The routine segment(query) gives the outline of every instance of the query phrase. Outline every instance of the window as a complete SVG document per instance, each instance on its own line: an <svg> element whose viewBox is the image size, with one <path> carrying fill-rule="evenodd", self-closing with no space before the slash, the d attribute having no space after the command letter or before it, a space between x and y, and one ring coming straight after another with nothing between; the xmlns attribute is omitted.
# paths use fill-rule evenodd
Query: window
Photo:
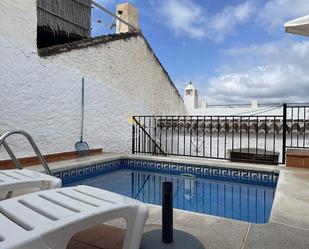
<svg viewBox="0 0 309 249"><path fill-rule="evenodd" d="M186 95L192 95L192 92L194 91L190 90L186 90Z"/></svg>

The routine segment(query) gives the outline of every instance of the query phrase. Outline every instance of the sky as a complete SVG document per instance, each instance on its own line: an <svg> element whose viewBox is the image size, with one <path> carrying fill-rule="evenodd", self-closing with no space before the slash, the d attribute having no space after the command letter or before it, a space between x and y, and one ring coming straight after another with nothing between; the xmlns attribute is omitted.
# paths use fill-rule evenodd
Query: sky
<svg viewBox="0 0 309 249"><path fill-rule="evenodd" d="M285 33L283 25L287 21L309 14L309 0L133 0L129 2L139 9L139 22L141 30L170 76L182 96L185 85L191 81L198 90L200 100L205 100L210 104L250 103L252 99L262 103L295 102L309 102L309 38ZM94 9L92 15L92 36L115 32L107 27L111 24L112 19L100 11ZM115 13L115 4L124 2L119 0L98 0L96 1ZM103 23L98 23L99 18Z"/></svg>

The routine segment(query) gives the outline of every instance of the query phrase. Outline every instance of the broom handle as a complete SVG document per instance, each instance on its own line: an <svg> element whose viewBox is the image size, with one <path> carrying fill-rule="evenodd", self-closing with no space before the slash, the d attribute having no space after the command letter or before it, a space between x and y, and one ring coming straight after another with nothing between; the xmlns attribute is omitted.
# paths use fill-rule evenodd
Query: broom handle
<svg viewBox="0 0 309 249"><path fill-rule="evenodd" d="M83 141L83 136L84 120L84 78L82 78L82 114L81 129L81 141Z"/></svg>

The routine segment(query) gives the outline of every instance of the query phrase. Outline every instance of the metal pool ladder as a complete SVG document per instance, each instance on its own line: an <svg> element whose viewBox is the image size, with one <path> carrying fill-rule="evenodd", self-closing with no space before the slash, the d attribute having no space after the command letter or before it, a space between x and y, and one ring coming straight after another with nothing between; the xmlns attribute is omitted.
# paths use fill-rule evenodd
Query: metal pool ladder
<svg viewBox="0 0 309 249"><path fill-rule="evenodd" d="M4 134L0 137L0 149L2 144L11 158L15 165L17 169L22 169L22 167L20 163L13 152L12 151L9 146L6 142L6 139L13 135L17 135L15 134L21 135L27 139L43 166L47 174L52 175L52 173L47 163L30 134L22 130L16 130L12 131L9 131Z"/></svg>

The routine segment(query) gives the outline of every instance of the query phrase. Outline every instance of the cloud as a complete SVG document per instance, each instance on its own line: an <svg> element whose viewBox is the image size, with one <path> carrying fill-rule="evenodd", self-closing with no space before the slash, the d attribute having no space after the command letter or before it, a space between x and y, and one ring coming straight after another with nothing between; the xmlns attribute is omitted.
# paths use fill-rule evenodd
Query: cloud
<svg viewBox="0 0 309 249"><path fill-rule="evenodd" d="M309 68L309 60L307 59L309 55L309 42L305 41L299 41L299 42L287 40L280 40L282 41L271 42L259 44L252 44L247 46L239 47L235 47L230 49L226 49L222 50L222 54L226 63L233 61L232 66L232 70L241 69L245 69L259 66L268 65L283 65L290 64L300 68L304 71Z"/></svg>
<svg viewBox="0 0 309 249"><path fill-rule="evenodd" d="M208 25L210 29L210 34L216 41L220 42L224 40L225 36L235 31L236 26L247 23L248 21L255 11L256 7L252 1L246 1L235 6L227 6L221 11L215 14L211 19Z"/></svg>
<svg viewBox="0 0 309 249"><path fill-rule="evenodd" d="M244 73L236 73L224 75L210 79L206 95L209 102L222 103L249 103L252 99L257 99L262 102L280 102L284 101L293 102L300 102L304 101L308 98L309 86L309 74L307 74L299 68L292 65L274 65L272 66L267 66L257 67Z"/></svg>
<svg viewBox="0 0 309 249"><path fill-rule="evenodd" d="M228 6L216 13L207 15L207 10L193 1L187 0L167 0L159 2L159 7L157 10L158 15L162 17L160 20L177 36L187 36L194 39L201 39L206 37L218 41L224 41L225 36L235 31L236 26L242 24L246 23L254 12L255 6L252 1L246 1L235 6ZM154 2L150 2L154 5Z"/></svg>
<svg viewBox="0 0 309 249"><path fill-rule="evenodd" d="M255 98L262 102L280 102L284 101L293 102L307 102L309 89L309 60L309 42L299 42L283 41L281 42L272 42L259 45L255 44L249 46L229 49L230 50L223 50L224 62L231 65L230 61L236 61L236 58L242 58L239 63L235 63L231 66L226 66L217 77L209 78L209 83L205 91L205 96L208 102L213 103L236 103L249 102Z"/></svg>
<svg viewBox="0 0 309 249"><path fill-rule="evenodd" d="M309 0L269 0L265 4L260 10L257 18L257 22L269 31L282 29L283 31L283 26L285 22L295 18L303 16L308 15L309 9Z"/></svg>
<svg viewBox="0 0 309 249"><path fill-rule="evenodd" d="M159 5L158 13L163 16L162 21L177 35L183 35L198 39L204 38L206 34L203 23L204 23L202 7L196 4L192 1L186 0L168 0L166 1L161 1Z"/></svg>

